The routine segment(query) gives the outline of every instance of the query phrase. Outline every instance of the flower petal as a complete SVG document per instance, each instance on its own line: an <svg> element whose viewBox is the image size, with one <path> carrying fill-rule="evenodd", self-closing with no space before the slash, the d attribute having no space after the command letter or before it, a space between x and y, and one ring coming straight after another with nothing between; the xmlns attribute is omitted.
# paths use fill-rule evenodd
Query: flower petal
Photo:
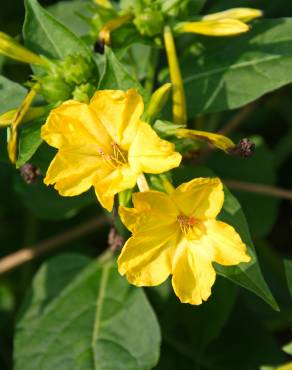
<svg viewBox="0 0 292 370"><path fill-rule="evenodd" d="M183 214L196 217L200 219L204 219L215 218L218 214L223 206L224 196L222 184L219 178L196 178L187 183L183 183L170 195Z"/></svg>
<svg viewBox="0 0 292 370"><path fill-rule="evenodd" d="M176 222L179 211L168 195L164 193L156 191L148 191L146 192L134 193L132 198L133 200L134 208L119 207L119 213L122 221L128 229L134 233L137 232L153 232L153 230L167 226L171 228L172 224Z"/></svg>
<svg viewBox="0 0 292 370"><path fill-rule="evenodd" d="M175 151L175 148L173 144L167 141L160 139L151 126L144 122L140 121L140 125L134 140L131 145L128 156L130 165L138 171L156 174L164 172L176 167L181 163L181 155Z"/></svg>
<svg viewBox="0 0 292 370"><path fill-rule="evenodd" d="M207 15L202 17L203 20L216 20L230 18L239 20L243 22L248 22L263 15L263 13L261 10L252 8L232 8L227 10Z"/></svg>
<svg viewBox="0 0 292 370"><path fill-rule="evenodd" d="M96 194L100 202L108 211L112 211L112 204L114 195L124 190L132 188L135 186L137 179L137 173L127 166L123 166L112 170L105 175L101 172L96 174L94 185Z"/></svg>
<svg viewBox="0 0 292 370"><path fill-rule="evenodd" d="M88 105L77 101L69 100L61 105L57 108L52 110L45 124L42 128L41 133L42 138L50 145L57 148L75 148L76 153L82 153L87 154L98 155L100 147L106 152L112 152L111 142L112 140L103 126L98 119L94 112L90 109Z"/></svg>
<svg viewBox="0 0 292 370"><path fill-rule="evenodd" d="M236 265L242 262L249 262L252 258L247 254L247 250L246 246L241 239L239 235L232 226L220 221L211 220L204 223L207 231L207 236L210 240L213 245L214 251L214 260L218 263L222 265Z"/></svg>
<svg viewBox="0 0 292 370"><path fill-rule="evenodd" d="M176 133L175 133L178 138L189 138L201 141L204 141L211 144L220 149L228 153L231 149L235 148L235 144L232 140L227 137L223 135L210 132L196 130L186 129L178 129Z"/></svg>
<svg viewBox="0 0 292 370"><path fill-rule="evenodd" d="M93 185L96 173L100 168L102 162L99 157L90 156L86 156L75 153L60 150L55 157L48 168L44 182L46 185L55 184L55 189L58 190L61 195L66 196L73 196L78 195L88 190Z"/></svg>
<svg viewBox="0 0 292 370"><path fill-rule="evenodd" d="M228 18L223 18L216 20L206 20L191 22L185 22L179 23L176 27L176 31L180 33L193 33L205 35L210 36L228 36L237 35L249 31L249 26L243 22L236 19Z"/></svg>
<svg viewBox="0 0 292 370"><path fill-rule="evenodd" d="M138 121L142 114L144 109L144 104L142 98L135 89L129 89L128 91L114 90L103 90L97 91L90 101L90 106L95 112L98 118L110 135L117 144L121 145L123 149L127 150L136 133Z"/></svg>
<svg viewBox="0 0 292 370"><path fill-rule="evenodd" d="M159 228L159 232L151 234L150 233L139 236L131 237L126 243L118 259L118 268L121 275L126 275L129 282L137 286L153 286L158 285L167 279L171 272L171 253L172 249L176 244L176 235L168 228Z"/></svg>
<svg viewBox="0 0 292 370"><path fill-rule="evenodd" d="M204 245L200 245L200 242L196 243L190 242L183 238L177 249L174 259L172 274L173 274L172 283L175 293L179 298L182 303L188 303L198 305L202 303L202 301L206 301L211 294L211 288L215 281L216 274L211 262L210 256L204 251Z"/></svg>
<svg viewBox="0 0 292 370"><path fill-rule="evenodd" d="M2 32L0 32L0 54L2 54L8 57L16 60L21 62L38 65L44 66L48 65L45 59L43 59L38 55L25 48L25 47L20 44L14 39L8 35Z"/></svg>

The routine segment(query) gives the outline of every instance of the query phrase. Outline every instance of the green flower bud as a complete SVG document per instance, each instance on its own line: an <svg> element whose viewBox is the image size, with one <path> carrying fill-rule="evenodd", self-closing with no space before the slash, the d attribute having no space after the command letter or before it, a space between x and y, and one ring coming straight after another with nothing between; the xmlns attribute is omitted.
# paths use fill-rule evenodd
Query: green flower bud
<svg viewBox="0 0 292 370"><path fill-rule="evenodd" d="M41 95L49 102L51 103L55 102L68 100L71 96L71 87L64 81L61 78L57 77L47 76L46 77L42 77L40 81L41 86L40 91Z"/></svg>
<svg viewBox="0 0 292 370"><path fill-rule="evenodd" d="M94 93L96 89L97 88L93 85L89 83L85 83L75 87L74 91L73 92L73 99L81 102L88 103L90 99Z"/></svg>
<svg viewBox="0 0 292 370"><path fill-rule="evenodd" d="M87 59L80 55L70 55L65 58L65 60L60 63L59 68L59 73L65 80L69 84L78 85L88 81L92 77L93 71L93 67L91 61Z"/></svg>
<svg viewBox="0 0 292 370"><path fill-rule="evenodd" d="M162 33L164 25L164 18L162 13L158 10L152 9L147 7L144 11L136 15L133 22L139 31L142 35L149 36L151 37Z"/></svg>

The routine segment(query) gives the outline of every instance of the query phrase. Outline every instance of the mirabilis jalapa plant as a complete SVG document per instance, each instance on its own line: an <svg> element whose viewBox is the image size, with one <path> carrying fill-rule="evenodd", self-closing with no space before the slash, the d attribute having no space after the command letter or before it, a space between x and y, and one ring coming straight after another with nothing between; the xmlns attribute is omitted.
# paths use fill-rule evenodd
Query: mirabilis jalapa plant
<svg viewBox="0 0 292 370"><path fill-rule="evenodd" d="M25 86L29 90L20 104L0 115L0 127L7 128L8 156L11 165L19 168L31 191L35 190L33 183L38 176L38 185L47 190L49 186L69 202L93 188L95 195L94 200L112 218L121 239L126 240L120 251L99 258L97 270L91 281L93 268L87 270L79 281L78 273L74 284L86 295L100 289L94 303L87 301L82 315L70 317L71 323L82 321L86 315L94 322L94 329L84 336L77 334L74 343L78 359L74 363L77 367L80 353L88 353L81 341L90 338L90 347L94 352L99 335L106 344L114 339L102 337L102 331L110 319L119 317L121 310L127 315L120 332L128 334L128 323L135 320L148 302L144 299L138 309L133 311L135 296L143 291L132 286L159 286L171 276L171 284L178 302L199 306L210 298L217 274L223 276L259 295L277 310L277 306L262 276L258 262L240 206L221 180L210 171L203 175L196 175L195 166L184 166L193 153L206 155L216 148L228 156L235 155L246 158L252 155L255 147L251 139L241 139L237 145L229 138L219 133L206 131L188 116L188 104L176 46L182 40L195 43L200 39L216 42L218 38L230 40L250 31L254 20L263 15L259 9L237 8L200 16L202 0L123 0L119 1L97 0L86 3L91 12L82 17L91 27L83 38L75 35L38 4L37 0L25 0L27 14L24 30L24 46L6 33L0 32L0 52L3 56L31 65L32 73ZM149 76L138 79L130 73L124 61L134 43L148 45L156 59L149 69ZM49 28L49 43L45 45L26 30L32 19L37 19L43 28ZM56 308L61 311L66 304L76 307L65 299L71 288L66 288L61 295L62 304ZM37 349L32 354L33 361L44 362L43 350ZM16 343L17 351L28 359L26 345ZM153 368L157 359L148 362L140 364L139 370ZM43 323L55 305L50 303L50 308L41 311ZM109 307L110 317L103 318L103 299ZM124 295L120 298L119 293L106 292L116 284ZM44 332L49 336L58 333L48 325ZM124 357L124 335L118 347ZM33 127L31 133L27 134L23 146L23 131ZM42 280L51 271L43 269L40 276ZM130 298L130 305L123 307L121 300ZM205 309L212 301L212 297L208 303L193 310ZM157 54L163 55L161 66L157 61ZM103 346L101 353L108 361L107 353ZM42 303L42 289L36 299ZM94 320L90 310L93 306L96 310ZM29 336L35 322L30 320ZM145 322L153 314L150 307ZM96 365L100 359L95 354L93 361ZM74 295L73 302L79 302L79 295ZM187 168L188 176L179 175ZM130 369L137 370L138 360ZM144 342L141 355L144 359ZM26 149L25 163L22 155ZM21 323L20 337L24 331ZM31 339L38 344L38 337ZM132 350L130 363L135 355ZM150 341L156 335L151 332ZM52 347L58 341L51 340ZM160 338L158 328L156 338Z"/></svg>
<svg viewBox="0 0 292 370"><path fill-rule="evenodd" d="M171 142L172 138L189 139L206 142L226 152L249 156L252 145L235 144L228 138L221 135L187 128L187 117L183 83L175 47L174 37L182 33L192 33L215 37L236 36L249 30L248 22L262 15L259 10L246 8L233 9L188 20L183 20L189 4L181 1L128 1L119 12L109 1L95 1L113 16L99 30L99 42L109 50L112 33L130 22L138 33L160 47L164 46L168 61L170 81L151 94L145 112L143 98L134 86L126 91L110 89L98 90L98 70L93 53L85 45L82 53L71 54L62 60L56 60L29 50L4 33L0 33L0 52L6 56L33 65L35 73L28 84L30 90L20 107L4 114L0 118L1 126L8 126L8 151L10 160L15 164L17 157L18 126L40 116L46 121L41 130L42 139L58 150L46 173L45 184L54 184L57 191L64 196L73 196L81 194L93 186L99 201L108 211L112 211L115 195L119 194L121 204L119 211L122 221L133 234L124 247L118 261L120 273L126 276L131 283L140 286L159 285L172 273L174 290L182 302L200 304L210 296L215 277L213 261L223 265L234 265L251 260L244 243L238 233L228 224L216 220L225 199L221 181L217 178L197 178L174 189L170 181L159 175L179 166L182 156ZM171 89L173 121L159 127L170 141L162 140L155 131L155 120L165 104ZM151 189L144 174L154 175L161 184L162 192ZM133 194L134 208L125 208L129 203L122 194L126 191L131 194L137 184L140 193ZM33 100L39 93L48 104L32 108Z"/></svg>

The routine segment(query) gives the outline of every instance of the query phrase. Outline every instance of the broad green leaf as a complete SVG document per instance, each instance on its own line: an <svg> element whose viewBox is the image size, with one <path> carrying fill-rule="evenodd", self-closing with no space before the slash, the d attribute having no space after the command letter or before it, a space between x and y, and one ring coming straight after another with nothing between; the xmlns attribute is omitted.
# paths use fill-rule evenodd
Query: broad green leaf
<svg viewBox="0 0 292 370"><path fill-rule="evenodd" d="M25 125L21 130L19 137L18 159L16 164L17 168L21 167L24 164L29 161L29 160L34 154L37 150L43 141L40 135L40 131L43 121L35 121L35 122Z"/></svg>
<svg viewBox="0 0 292 370"><path fill-rule="evenodd" d="M89 34L90 30L89 22L88 22L82 17L93 17L93 12L88 11L92 6L92 2L84 0L77 0L75 1L60 1L55 4L48 7L47 9L57 20L61 22L69 29L77 35L81 37Z"/></svg>
<svg viewBox="0 0 292 370"><path fill-rule="evenodd" d="M230 38L206 38L196 37L198 43L190 48L190 52L185 59L181 60L181 66L183 74L190 117L203 112L214 112L237 108L246 104L258 98L266 93L274 90L292 81L292 18L271 20L261 20L254 23L250 32L244 35Z"/></svg>
<svg viewBox="0 0 292 370"><path fill-rule="evenodd" d="M14 189L24 206L32 212L37 218L47 220L58 220L71 218L79 212L84 207L97 202L95 195L91 192L87 192L81 195L74 197L63 197L59 195L57 191L55 191L53 187L49 187L44 184L42 178L38 179L34 184L26 184L20 176L16 176L14 185Z"/></svg>
<svg viewBox="0 0 292 370"><path fill-rule="evenodd" d="M216 269L218 273L236 283L253 292L266 301L274 310L279 310L278 306L270 290L265 281L260 268L255 250L249 231L248 225L246 219L239 203L235 197L226 188L224 189L225 195L225 200L223 208L219 218L223 221L233 226L237 231L247 246L249 254L252 258L251 262L247 263L242 263L237 266L232 266L224 267L220 265L216 265Z"/></svg>
<svg viewBox="0 0 292 370"><path fill-rule="evenodd" d="M108 47L106 47L105 52L105 57L106 59L104 72L101 78L98 88L102 90L105 89L115 89L126 90L132 88L137 89L141 95L145 95L144 90L137 80L129 74L125 68L118 60L112 50Z"/></svg>
<svg viewBox="0 0 292 370"><path fill-rule="evenodd" d="M71 31L58 21L48 12L40 6L37 0L25 0L26 14L23 30L24 37L26 46L33 51L51 58L60 59L64 59L67 55L78 54L82 55L91 59L91 55L85 44Z"/></svg>
<svg viewBox="0 0 292 370"><path fill-rule="evenodd" d="M247 246L250 255L253 259L248 263L242 263L236 266L222 266L218 264L215 264L217 273L229 279L235 283L251 291L260 297L270 305L273 309L278 310L278 306L270 290L265 281L260 268L253 243L249 231L248 225L240 205L236 198L232 195L226 187L224 188L225 198L224 205L219 217L219 219L233 226ZM198 167L194 168L190 167L181 167L181 168L174 170L174 179L177 185L183 182L188 181L195 177L206 176L214 176L214 173L208 169L203 167L202 168Z"/></svg>
<svg viewBox="0 0 292 370"><path fill-rule="evenodd" d="M0 114L4 113L11 109L17 108L20 104L24 98L26 94L26 89L19 84L12 81L0 75Z"/></svg>
<svg viewBox="0 0 292 370"><path fill-rule="evenodd" d="M219 277L214 285L212 294L208 301L201 305L197 306L181 304L178 299L174 294L169 280L161 286L151 289L149 293L152 298L154 307L159 314L159 320L161 324L164 351L162 353L161 361L159 362L158 369L166 367L169 370L174 368L177 369L177 365L171 366L173 356L177 356L180 352L180 348L183 348L185 352L191 354L193 365L200 361L202 354L206 349L209 343L216 339L220 334L230 316L236 300L237 292L236 286L226 279ZM162 297L159 293L168 286L170 294ZM185 365L181 368L189 369L194 367ZM169 355L170 347L173 354ZM169 349L165 351L164 345ZM155 293L160 295L158 299Z"/></svg>
<svg viewBox="0 0 292 370"><path fill-rule="evenodd" d="M244 301L239 299L232 314L229 319L219 338L210 344L203 359L206 369L213 370L259 370L261 365L266 364L272 364L276 365L285 362L285 357L280 348L279 344L271 332L266 329L260 320L259 316L253 313L244 305Z"/></svg>
<svg viewBox="0 0 292 370"><path fill-rule="evenodd" d="M158 360L160 341L160 333L158 324L154 314L141 288L130 286L125 279L120 276L116 270L115 263L107 262L90 261L82 256L72 254L57 257L44 264L40 269L34 279L21 311L19 320L16 326L15 343L15 370L53 370L148 370L152 369Z"/></svg>

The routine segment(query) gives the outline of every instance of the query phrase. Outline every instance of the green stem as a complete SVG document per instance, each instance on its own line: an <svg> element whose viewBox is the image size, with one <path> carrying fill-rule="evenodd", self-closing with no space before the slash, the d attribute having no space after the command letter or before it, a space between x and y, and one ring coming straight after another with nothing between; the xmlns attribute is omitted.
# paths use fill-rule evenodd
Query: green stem
<svg viewBox="0 0 292 370"><path fill-rule="evenodd" d="M146 81L145 79L144 87L146 91L146 93L149 97L152 94L154 87L155 76L157 64L158 62L158 53L157 49L153 48L152 47L150 54L149 61L150 61L148 65L147 72Z"/></svg>

